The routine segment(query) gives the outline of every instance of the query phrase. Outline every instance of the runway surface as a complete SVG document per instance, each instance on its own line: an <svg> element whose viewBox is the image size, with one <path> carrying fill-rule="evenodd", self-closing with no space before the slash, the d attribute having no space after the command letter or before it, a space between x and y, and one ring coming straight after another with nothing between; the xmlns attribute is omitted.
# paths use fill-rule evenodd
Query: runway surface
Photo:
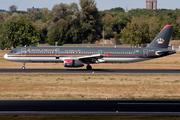
<svg viewBox="0 0 180 120"><path fill-rule="evenodd" d="M91 73L98 74L127 74L125 73L130 74L180 74L180 69L171 69L173 70L169 69L96 69L92 70L80 69L24 69L26 70L18 69L0 69L0 73L52 73L69 74L93 74Z"/></svg>
<svg viewBox="0 0 180 120"><path fill-rule="evenodd" d="M0 114L71 114L69 115L76 114L106 114L133 115L155 115L153 114L160 115L180 115L180 101L171 100L171 101L162 100L158 101L154 100L144 100L146 101L140 100L0 100Z"/></svg>

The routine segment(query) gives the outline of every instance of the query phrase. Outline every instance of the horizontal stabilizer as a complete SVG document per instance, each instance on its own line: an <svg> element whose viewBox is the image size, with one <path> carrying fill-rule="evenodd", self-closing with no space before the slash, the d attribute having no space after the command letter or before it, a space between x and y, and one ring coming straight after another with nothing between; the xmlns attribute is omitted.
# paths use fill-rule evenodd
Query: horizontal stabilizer
<svg viewBox="0 0 180 120"><path fill-rule="evenodd" d="M156 55L160 55L158 56L163 55L168 55L176 53L176 51L174 50L168 50L164 51L156 51Z"/></svg>

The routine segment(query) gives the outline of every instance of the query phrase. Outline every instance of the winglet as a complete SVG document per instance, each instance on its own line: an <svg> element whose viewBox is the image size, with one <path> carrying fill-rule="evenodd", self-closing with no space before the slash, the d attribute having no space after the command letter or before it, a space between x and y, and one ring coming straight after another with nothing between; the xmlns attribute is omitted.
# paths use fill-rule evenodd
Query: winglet
<svg viewBox="0 0 180 120"><path fill-rule="evenodd" d="M109 54L111 53L107 53L107 54L104 55L108 57L109 57Z"/></svg>

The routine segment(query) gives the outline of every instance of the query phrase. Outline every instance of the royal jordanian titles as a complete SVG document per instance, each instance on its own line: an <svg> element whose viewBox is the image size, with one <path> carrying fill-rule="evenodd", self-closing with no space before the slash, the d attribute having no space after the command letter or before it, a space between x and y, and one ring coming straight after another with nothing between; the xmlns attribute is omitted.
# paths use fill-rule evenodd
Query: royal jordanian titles
<svg viewBox="0 0 180 120"><path fill-rule="evenodd" d="M22 47L16 48L3 56L7 60L17 62L22 62L23 64L22 70L23 69L25 69L25 63L31 62L32 63L41 63L39 62L46 63L64 63L64 67L83 67L86 63L88 71L92 69L91 64L104 63L130 63L148 60L165 56L170 55L176 53L176 51L168 49L168 47L173 27L173 25L166 25L153 41L146 47L140 48L133 48L105 47Z"/></svg>

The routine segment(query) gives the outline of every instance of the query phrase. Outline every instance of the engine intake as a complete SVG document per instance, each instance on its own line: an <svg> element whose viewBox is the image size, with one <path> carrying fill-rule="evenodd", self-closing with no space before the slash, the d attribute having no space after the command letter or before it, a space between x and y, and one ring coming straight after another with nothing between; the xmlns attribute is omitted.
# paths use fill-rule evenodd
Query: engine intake
<svg viewBox="0 0 180 120"><path fill-rule="evenodd" d="M64 62L64 67L83 67L84 65L84 63L78 60L69 59L65 59Z"/></svg>

